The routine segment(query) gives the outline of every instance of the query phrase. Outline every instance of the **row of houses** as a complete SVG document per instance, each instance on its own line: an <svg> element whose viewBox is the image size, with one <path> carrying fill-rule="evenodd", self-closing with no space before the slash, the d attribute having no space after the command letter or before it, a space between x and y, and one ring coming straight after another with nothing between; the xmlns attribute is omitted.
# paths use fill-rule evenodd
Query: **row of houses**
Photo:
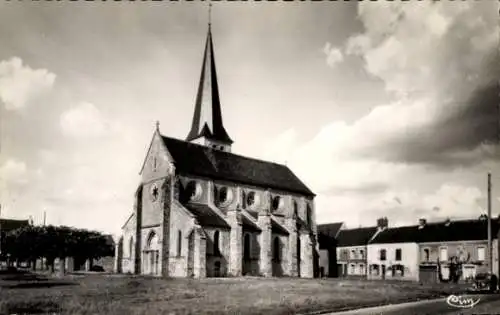
<svg viewBox="0 0 500 315"><path fill-rule="evenodd" d="M450 269L463 280L472 279L476 273L487 271L488 255L488 218L483 215L477 219L465 220L448 220L429 223L424 219L420 219L418 223L410 226L390 227L387 217L378 219L376 226L347 229L343 223L322 224L318 226L318 238L320 249L320 274L327 277L342 277L374 279L389 279L410 280L424 282L446 281L450 279ZM498 277L499 273L498 255L499 251L499 236L500 218L492 218L491 222L492 244L492 270ZM457 273L453 268L460 268Z"/></svg>

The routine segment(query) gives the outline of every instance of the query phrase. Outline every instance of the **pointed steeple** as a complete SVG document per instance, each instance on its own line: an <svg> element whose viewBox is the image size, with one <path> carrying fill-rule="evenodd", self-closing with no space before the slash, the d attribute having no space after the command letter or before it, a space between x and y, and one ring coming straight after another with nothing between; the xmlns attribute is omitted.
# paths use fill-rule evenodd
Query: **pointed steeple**
<svg viewBox="0 0 500 315"><path fill-rule="evenodd" d="M215 148L224 148L228 149L233 142L226 131L223 124L221 108L215 63L213 44L211 30L211 24L209 20L208 30L198 90L195 103L195 107L193 116L191 129L187 137L186 141L195 141L204 138L203 144L211 146Z"/></svg>

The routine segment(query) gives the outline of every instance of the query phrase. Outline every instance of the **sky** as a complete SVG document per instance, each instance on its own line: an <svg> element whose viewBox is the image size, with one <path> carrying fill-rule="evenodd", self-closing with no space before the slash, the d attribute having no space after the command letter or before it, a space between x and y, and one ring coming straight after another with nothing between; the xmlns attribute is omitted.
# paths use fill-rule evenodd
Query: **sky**
<svg viewBox="0 0 500 315"><path fill-rule="evenodd" d="M286 164L316 193L316 218L318 223L344 221L347 227L374 225L378 217L387 216L390 225L416 224L418 219L475 218L487 210L487 172L492 172L492 215L500 214L500 171L498 79L500 75L498 9L496 1L420 2L238 2L216 3L212 9L212 29L224 124L234 142L232 152ZM117 234L133 208L133 194L140 180L139 171L158 119L162 135L184 139L189 132L207 30L208 4L203 2L20 2L0 1L0 199L3 217L24 219L30 216L40 225L45 210L48 224L61 224Z"/></svg>

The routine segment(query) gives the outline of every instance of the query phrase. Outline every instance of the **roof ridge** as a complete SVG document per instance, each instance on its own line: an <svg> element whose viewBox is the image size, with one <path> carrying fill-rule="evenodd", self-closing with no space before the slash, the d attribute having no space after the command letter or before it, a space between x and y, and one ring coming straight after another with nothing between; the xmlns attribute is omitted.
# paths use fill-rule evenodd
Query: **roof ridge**
<svg viewBox="0 0 500 315"><path fill-rule="evenodd" d="M361 227L355 228L341 229L340 232L349 231L357 231L362 230L377 229L376 225L371 227Z"/></svg>
<svg viewBox="0 0 500 315"><path fill-rule="evenodd" d="M266 160L242 155L240 154L236 154L231 152L223 151L211 148L204 145L187 141L167 136L163 135L160 135L164 138L170 139L176 141L185 143L189 145L198 146L204 148L202 149L206 149L217 152L217 154L224 154L236 156L250 160L272 164L288 168L286 165Z"/></svg>

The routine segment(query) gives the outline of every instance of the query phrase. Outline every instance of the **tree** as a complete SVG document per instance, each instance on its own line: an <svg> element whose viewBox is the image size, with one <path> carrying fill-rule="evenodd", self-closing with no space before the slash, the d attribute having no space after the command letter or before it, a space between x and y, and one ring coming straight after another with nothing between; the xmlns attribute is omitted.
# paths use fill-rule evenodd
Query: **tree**
<svg viewBox="0 0 500 315"><path fill-rule="evenodd" d="M43 257L46 258L47 265L51 266L52 272L55 269L54 262L56 258L63 260L68 257L72 257L83 260L92 259L108 256L113 256L114 250L113 242L110 242L108 237L99 232L91 231L64 226L34 226L30 225L14 230L2 236L2 253L0 253L4 259L10 256L10 259L18 261L30 261L36 268L36 260Z"/></svg>

